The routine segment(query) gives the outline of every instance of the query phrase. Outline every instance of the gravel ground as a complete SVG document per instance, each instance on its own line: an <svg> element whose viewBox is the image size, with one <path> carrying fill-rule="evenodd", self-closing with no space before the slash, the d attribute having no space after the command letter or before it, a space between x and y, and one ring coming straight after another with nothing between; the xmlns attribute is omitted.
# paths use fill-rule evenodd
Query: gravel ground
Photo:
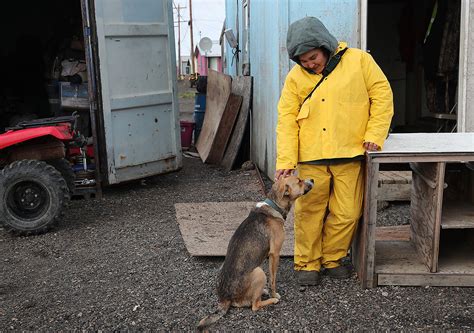
<svg viewBox="0 0 474 333"><path fill-rule="evenodd" d="M193 258L187 252L176 222L174 204L178 202L229 201L257 201L264 198L255 171L225 171L202 163L195 159L184 158L184 168L178 172L159 176L107 189L103 199L73 200L64 217L51 232L40 236L14 237L0 229L1 274L0 279L0 331L16 330L55 331L84 330L156 330L175 331L194 330L199 319L213 311L216 305L214 285L223 258ZM247 330L268 331L291 330L386 330L390 329L417 330L449 329L474 330L474 288L437 288L380 287L368 290L361 290L355 276L345 281L323 279L321 285L300 292L293 275L291 258L284 258L281 263L278 279L281 302L256 313L248 309L233 309L212 328L216 330ZM406 206L395 205L383 211L381 220L406 222Z"/></svg>

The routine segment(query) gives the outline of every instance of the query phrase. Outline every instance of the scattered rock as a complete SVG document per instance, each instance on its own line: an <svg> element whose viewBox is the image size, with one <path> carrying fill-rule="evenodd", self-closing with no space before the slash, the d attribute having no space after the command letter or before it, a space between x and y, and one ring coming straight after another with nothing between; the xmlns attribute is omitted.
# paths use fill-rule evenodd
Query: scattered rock
<svg viewBox="0 0 474 333"><path fill-rule="evenodd" d="M255 168L255 164L251 161L250 160L245 162L242 165L241 169L245 171L254 170Z"/></svg>

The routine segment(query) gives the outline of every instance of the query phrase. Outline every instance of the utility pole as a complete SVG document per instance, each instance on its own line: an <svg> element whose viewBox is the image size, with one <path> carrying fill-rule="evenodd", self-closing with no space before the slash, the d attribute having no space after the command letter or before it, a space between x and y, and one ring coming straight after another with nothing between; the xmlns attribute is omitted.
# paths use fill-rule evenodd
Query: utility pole
<svg viewBox="0 0 474 333"><path fill-rule="evenodd" d="M192 14L192 0L189 0L189 11L190 17L189 22L190 32L191 50L191 59L192 73L194 76L195 72L195 63L194 59L193 34Z"/></svg>
<svg viewBox="0 0 474 333"><path fill-rule="evenodd" d="M182 72L181 50L181 36L180 32L181 18L180 10L185 8L187 7L182 7L179 3L177 7L176 6L173 1L173 4L176 10L177 10L178 18L178 77L180 77Z"/></svg>

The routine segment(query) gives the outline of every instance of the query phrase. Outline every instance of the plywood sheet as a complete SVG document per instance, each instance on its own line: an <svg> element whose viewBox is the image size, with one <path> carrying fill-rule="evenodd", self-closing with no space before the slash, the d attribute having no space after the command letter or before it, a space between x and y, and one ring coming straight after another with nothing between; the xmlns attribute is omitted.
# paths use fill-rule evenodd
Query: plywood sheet
<svg viewBox="0 0 474 333"><path fill-rule="evenodd" d="M243 220L247 217L249 212L257 204L254 202L204 202L200 203L179 203L175 204L177 222L186 247L189 253L193 256L225 256L227 249L228 243L234 232ZM286 236L281 255L284 256L293 256L294 239L292 214L289 214L285 227Z"/></svg>
<svg viewBox="0 0 474 333"><path fill-rule="evenodd" d="M242 105L229 142L221 164L226 170L231 170L234 165L244 137L245 130L249 120L252 97L252 77L248 76L238 76L233 78L232 85L232 93L243 97Z"/></svg>
<svg viewBox="0 0 474 333"><path fill-rule="evenodd" d="M206 106L205 114L201 131L197 142L196 147L203 162L206 162L211 151L213 143L221 121L231 90L231 82L232 80L230 76L213 70L209 70L207 83Z"/></svg>
<svg viewBox="0 0 474 333"><path fill-rule="evenodd" d="M225 150L230 137L241 106L243 100L242 96L231 93L229 97L223 113L208 156L206 163L215 164L220 164L224 155Z"/></svg>

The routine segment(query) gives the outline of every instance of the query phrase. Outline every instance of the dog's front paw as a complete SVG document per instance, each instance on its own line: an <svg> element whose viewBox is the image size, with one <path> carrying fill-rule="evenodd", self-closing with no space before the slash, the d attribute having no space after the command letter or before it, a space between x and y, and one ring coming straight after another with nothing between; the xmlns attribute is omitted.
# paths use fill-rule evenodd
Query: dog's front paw
<svg viewBox="0 0 474 333"><path fill-rule="evenodd" d="M272 297L277 299L280 300L281 298L280 294L276 292L273 291L272 293Z"/></svg>
<svg viewBox="0 0 474 333"><path fill-rule="evenodd" d="M269 296L270 294L268 289L266 288L264 288L262 292L262 295L265 296Z"/></svg>

